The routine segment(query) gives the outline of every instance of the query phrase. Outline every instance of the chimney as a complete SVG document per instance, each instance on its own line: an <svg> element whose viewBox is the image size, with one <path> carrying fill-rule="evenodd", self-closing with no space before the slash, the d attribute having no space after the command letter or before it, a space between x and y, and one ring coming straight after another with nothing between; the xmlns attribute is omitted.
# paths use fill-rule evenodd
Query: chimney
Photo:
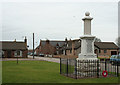
<svg viewBox="0 0 120 85"><path fill-rule="evenodd" d="M47 44L49 44L49 40L47 38L46 43Z"/></svg>
<svg viewBox="0 0 120 85"><path fill-rule="evenodd" d="M13 41L16 42L16 39Z"/></svg>
<svg viewBox="0 0 120 85"><path fill-rule="evenodd" d="M66 43L67 41L67 36L65 39Z"/></svg>

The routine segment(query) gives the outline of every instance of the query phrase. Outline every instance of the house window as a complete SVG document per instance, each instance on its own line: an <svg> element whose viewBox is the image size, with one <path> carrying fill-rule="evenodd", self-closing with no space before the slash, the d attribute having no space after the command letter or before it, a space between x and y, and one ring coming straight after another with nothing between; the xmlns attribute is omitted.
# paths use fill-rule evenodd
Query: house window
<svg viewBox="0 0 120 85"><path fill-rule="evenodd" d="M1 54L3 58L4 56L4 51L2 51L1 53L0 51L0 56Z"/></svg>
<svg viewBox="0 0 120 85"><path fill-rule="evenodd" d="M70 53L72 53L72 50L70 50Z"/></svg>
<svg viewBox="0 0 120 85"><path fill-rule="evenodd" d="M107 50L104 50L104 53L107 53Z"/></svg>
<svg viewBox="0 0 120 85"><path fill-rule="evenodd" d="M20 51L17 51L17 55L20 55Z"/></svg>
<svg viewBox="0 0 120 85"><path fill-rule="evenodd" d="M4 55L4 51L2 51L3 56Z"/></svg>
<svg viewBox="0 0 120 85"><path fill-rule="evenodd" d="M18 50L16 51L15 52L15 56L21 56L22 58L22 51Z"/></svg>
<svg viewBox="0 0 120 85"><path fill-rule="evenodd" d="M111 55L117 55L117 51L111 51Z"/></svg>
<svg viewBox="0 0 120 85"><path fill-rule="evenodd" d="M68 48L68 43L67 46Z"/></svg>

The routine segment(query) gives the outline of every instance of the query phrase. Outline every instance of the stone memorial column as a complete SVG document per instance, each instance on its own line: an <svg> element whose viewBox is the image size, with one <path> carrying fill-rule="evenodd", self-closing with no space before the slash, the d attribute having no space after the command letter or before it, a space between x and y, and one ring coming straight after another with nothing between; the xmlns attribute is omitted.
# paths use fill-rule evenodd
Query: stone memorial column
<svg viewBox="0 0 120 85"><path fill-rule="evenodd" d="M94 46L95 36L92 36L91 33L91 20L94 19L89 16L91 14L88 12L85 13L86 16L82 19L84 22L84 35L80 37L81 39L81 53L79 54L77 59L80 60L85 60L83 59L87 60L86 59L88 60L93 59L91 60L96 59L97 59L96 53L95 55L94 52Z"/></svg>
<svg viewBox="0 0 120 85"><path fill-rule="evenodd" d="M97 63L92 62L94 61L97 61L97 56L94 52L94 46L95 36L92 36L91 33L91 20L94 19L90 17L90 13L88 11L87 13L86 11L85 16L82 20L84 21L84 35L80 37L81 41L81 52L78 56L77 61L77 70L78 78L80 74L80 77L84 77L88 76L87 77L91 76L95 76L98 74L92 72L98 71L96 70L97 68Z"/></svg>

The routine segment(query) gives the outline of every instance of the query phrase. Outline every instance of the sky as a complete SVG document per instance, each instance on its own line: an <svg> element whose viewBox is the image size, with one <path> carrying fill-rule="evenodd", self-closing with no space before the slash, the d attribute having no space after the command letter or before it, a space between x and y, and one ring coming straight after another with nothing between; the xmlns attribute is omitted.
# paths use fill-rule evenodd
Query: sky
<svg viewBox="0 0 120 85"><path fill-rule="evenodd" d="M115 42L115 41L118 36L118 4L117 0L115 0L113 3L113 0L106 0L106 2L97 2L94 0L92 1L94 2L89 2L86 0L85 1L87 2L81 2L77 0L72 1L74 0L67 1L69 0L63 1L65 0L59 1L51 0L51 2L47 0L43 1L44 0L38 1L36 0L32 1L34 0L27 1L29 0L23 1L24 0L20 1L21 0L15 1L13 2L12 0L8 1L9 0L6 0L2 2L0 15L2 16L2 20L1 18L0 20L2 24L1 29L2 27L2 39L0 38L1 40L8 41L14 41L15 39L18 41L22 41L24 40L24 36L27 36L28 41L29 49L32 49L32 34L35 33L35 47L40 44L40 39L45 40L47 39L52 40L63 40L67 37L69 39L76 39L81 38L79 37L83 35L84 25L84 21L83 23L82 18L84 18L86 10L90 12L90 16L93 17L91 29L92 29L92 35L93 35L99 38L104 42Z"/></svg>

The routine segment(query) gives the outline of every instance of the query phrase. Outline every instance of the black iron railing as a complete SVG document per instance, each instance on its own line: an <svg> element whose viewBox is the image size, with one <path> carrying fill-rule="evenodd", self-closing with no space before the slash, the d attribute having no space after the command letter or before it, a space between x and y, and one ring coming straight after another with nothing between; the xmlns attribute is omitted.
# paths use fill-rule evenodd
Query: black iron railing
<svg viewBox="0 0 120 85"><path fill-rule="evenodd" d="M68 76L66 77L71 77L76 79L80 78L95 77L99 78L100 77L111 77L115 76L113 77L118 77L119 75L120 67L119 62L115 62L117 63L113 65L110 61L106 61L94 60L77 60L74 58L68 58L70 59L66 58L60 58L60 74L63 75Z"/></svg>

